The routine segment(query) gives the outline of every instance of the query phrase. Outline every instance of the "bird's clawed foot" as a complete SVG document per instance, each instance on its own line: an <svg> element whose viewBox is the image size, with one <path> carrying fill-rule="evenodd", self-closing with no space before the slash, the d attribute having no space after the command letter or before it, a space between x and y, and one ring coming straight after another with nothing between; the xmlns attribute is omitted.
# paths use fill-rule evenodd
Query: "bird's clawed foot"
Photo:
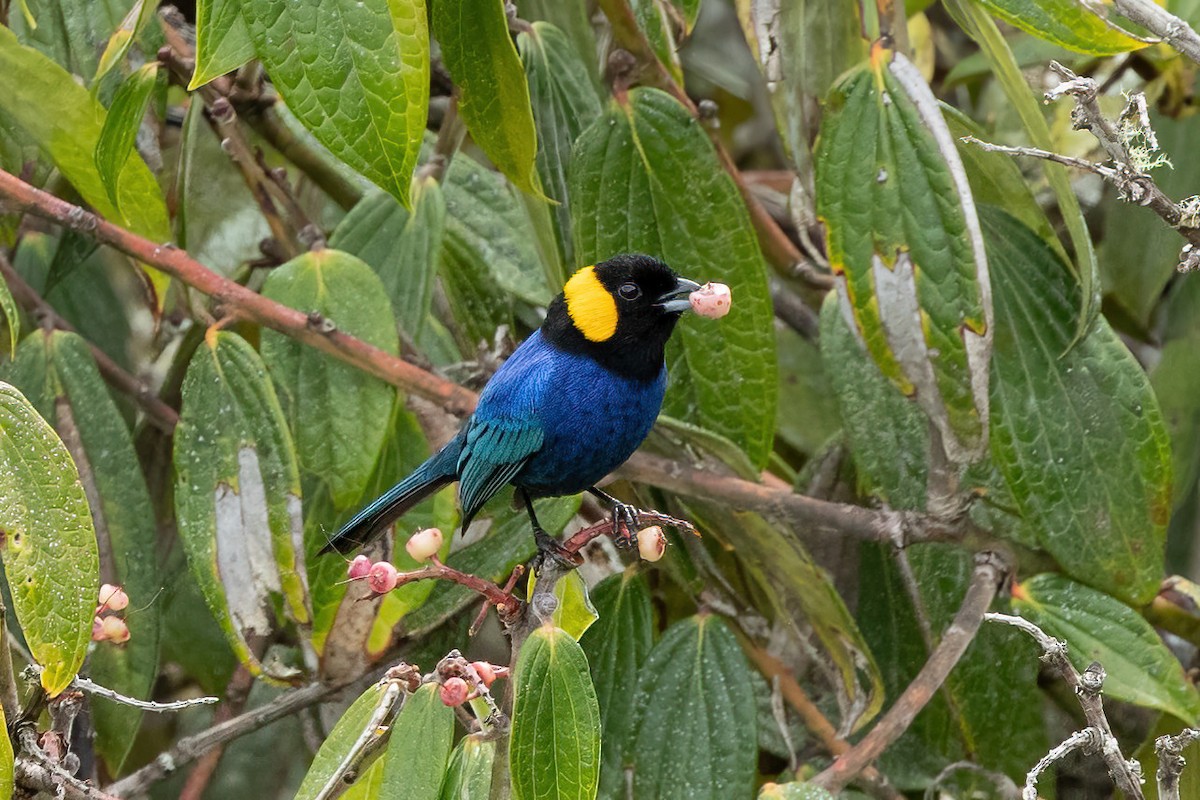
<svg viewBox="0 0 1200 800"><path fill-rule="evenodd" d="M642 512L634 506L614 500L611 511L612 527L612 534L614 545L621 550L633 550L637 548L639 526L639 518Z"/></svg>
<svg viewBox="0 0 1200 800"><path fill-rule="evenodd" d="M573 569L583 563L583 559L580 554L567 549L556 539L539 526L534 526L534 536L538 552L538 559L544 562L547 558L566 569Z"/></svg>

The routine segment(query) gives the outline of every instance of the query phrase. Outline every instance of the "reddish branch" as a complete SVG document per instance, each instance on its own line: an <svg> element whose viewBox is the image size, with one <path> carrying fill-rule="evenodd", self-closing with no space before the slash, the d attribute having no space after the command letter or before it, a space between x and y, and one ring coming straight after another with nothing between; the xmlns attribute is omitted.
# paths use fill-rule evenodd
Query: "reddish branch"
<svg viewBox="0 0 1200 800"><path fill-rule="evenodd" d="M339 331L327 321L277 303L217 274L169 243L156 244L107 221L95 214L34 187L0 169L0 193L11 211L26 211L62 224L103 244L107 244L173 277L213 298L217 303L236 309L240 317L280 332L357 366L366 372L440 404L453 413L464 415L474 408L477 396L468 390L411 364L398 357Z"/></svg>
<svg viewBox="0 0 1200 800"><path fill-rule="evenodd" d="M989 607L1007 574L1006 567L995 553L982 553L976 556L976 564L961 607L922 669L889 710L865 737L814 779L814 783L836 795L910 727L915 718L938 690L974 638Z"/></svg>

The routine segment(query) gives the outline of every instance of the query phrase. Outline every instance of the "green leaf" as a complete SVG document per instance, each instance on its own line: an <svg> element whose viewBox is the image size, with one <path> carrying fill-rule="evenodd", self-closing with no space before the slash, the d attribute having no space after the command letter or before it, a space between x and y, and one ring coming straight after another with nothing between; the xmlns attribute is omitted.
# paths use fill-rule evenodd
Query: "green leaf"
<svg viewBox="0 0 1200 800"><path fill-rule="evenodd" d="M954 19L977 44L986 56L1010 104L1017 113L1033 146L1054 151L1055 147L1039 101L1035 97L1006 41L992 19L971 0L946 0L944 6ZM1067 170L1063 165L1042 161L1041 166L1058 203L1076 258L1074 268L1081 287L1080 304L1072 345L1084 336L1099 309L1100 301L1099 270L1090 234Z"/></svg>
<svg viewBox="0 0 1200 800"><path fill-rule="evenodd" d="M925 506L929 452L929 432L926 418L879 369L863 350L841 310L838 297L831 293L823 303L820 325L820 347L825 367L839 402L841 420L860 487L868 493L883 499L894 508L920 510Z"/></svg>
<svg viewBox="0 0 1200 800"><path fill-rule="evenodd" d="M105 554L100 571L102 581L123 586L137 612L123 614L131 635L126 644L98 643L88 657L89 676L98 683L127 696L148 700L157 671L161 604L156 601L162 582L154 555L157 539L154 512L129 430L98 371L85 341L76 334L59 331L33 334L22 342L15 361L4 376L16 386L45 419L52 422L74 460L88 501L101 552ZM142 717L141 709L101 699L91 705L92 721L96 730L96 747L114 774L118 773Z"/></svg>
<svg viewBox="0 0 1200 800"><path fill-rule="evenodd" d="M921 407L940 433L947 455L957 463L973 463L987 449L987 380L991 343L991 305L987 261L968 181L935 99L915 68L902 54L883 54L844 79L830 96L816 161L817 212L826 225L830 261L846 313L853 316L855 334L882 372Z"/></svg>
<svg viewBox="0 0 1200 800"><path fill-rule="evenodd" d="M517 4L518 16L524 20L548 22L565 33L572 44L572 49L584 58L594 91L600 91L600 71L597 65L597 42L587 5L583 3L565 2L558 0L519 0Z"/></svg>
<svg viewBox="0 0 1200 800"><path fill-rule="evenodd" d="M1110 596L1048 572L1025 581L1014 592L1014 609L1053 637L1066 640L1070 661L1082 672L1093 661L1099 661L1107 672L1103 693L1115 698L1171 714L1190 725L1200 716L1200 694L1186 677L1178 660L1162 641L1150 624L1129 607Z"/></svg>
<svg viewBox="0 0 1200 800"><path fill-rule="evenodd" d="M1145 43L1126 35L1101 19L1096 12L1077 3L1060 0L973 0L1004 21L1032 35L1074 51L1097 56L1113 55L1147 47Z"/></svg>
<svg viewBox="0 0 1200 800"><path fill-rule="evenodd" d="M154 17L157 7L154 3L136 0L110 38L99 60L95 75L91 82L93 94L99 89L101 80L106 74L124 58L130 46L149 20Z"/></svg>
<svg viewBox="0 0 1200 800"><path fill-rule="evenodd" d="M88 502L71 456L54 432L16 388L0 382L0 528L5 576L11 589L15 613L33 658L42 666L41 686L53 697L68 687L78 672L88 649L99 584L98 550Z"/></svg>
<svg viewBox="0 0 1200 800"><path fill-rule="evenodd" d="M1171 438L1174 482L1173 494L1176 508L1186 502L1200 477L1200 337L1194 333L1182 338L1168 341L1162 349L1160 358L1151 376L1156 397L1161 407L1164 421Z"/></svg>
<svg viewBox="0 0 1200 800"><path fill-rule="evenodd" d="M427 683L408 696L392 727L381 789L381 796L398 800L439 800L453 741L455 715L453 710L441 702L438 684Z"/></svg>
<svg viewBox="0 0 1200 800"><path fill-rule="evenodd" d="M283 595L289 615L298 622L308 623L300 499L300 483L295 453L279 403L260 356L235 333L211 332L193 355L182 387L183 407L175 433L174 464L176 473L175 502L179 531L193 573L208 605L238 657L256 675L261 669L251 647L275 628L274 597Z"/></svg>
<svg viewBox="0 0 1200 800"><path fill-rule="evenodd" d="M1013 496L1018 509L1045 548L1071 576L1137 605L1152 599L1162 577L1165 528L1171 510L1170 446L1159 408L1144 372L1101 316L1094 321L1086 337L1071 349L1078 289L1063 264L1038 236L1003 212L988 208L982 218L995 277L997 330L993 370L992 455Z"/></svg>
<svg viewBox="0 0 1200 800"><path fill-rule="evenodd" d="M653 645L654 628L650 594L644 579L632 568L610 576L593 587L592 596L600 618L580 639L580 644L587 657L601 715L602 747L598 797L624 797L623 749L634 720L634 699L640 670Z"/></svg>
<svg viewBox="0 0 1200 800"><path fill-rule="evenodd" d="M0 281L0 313L4 318L6 327L7 347L3 348L7 350L10 358L14 357L20 336L20 318L18 308L6 281Z"/></svg>
<svg viewBox="0 0 1200 800"><path fill-rule="evenodd" d="M363 749L359 741L362 734L368 730L373 720L380 726L387 724L401 698L399 687L385 680L371 685L344 712L320 746L293 800L315 800L331 778L338 775L340 766Z"/></svg>
<svg viewBox="0 0 1200 800"><path fill-rule="evenodd" d="M551 211L554 221L559 257L569 269L576 264L571 233L571 215L567 176L573 144L601 112L600 99L587 63L566 34L550 23L536 21L529 30L518 35L517 43L524 64L539 146L536 159L537 170L547 197L558 202Z"/></svg>
<svg viewBox="0 0 1200 800"><path fill-rule="evenodd" d="M513 800L592 800L596 795L599 776L601 736L599 708L583 650L571 635L558 628L544 626L531 633L522 647L517 661L514 678L515 695L509 747Z"/></svg>
<svg viewBox="0 0 1200 800"><path fill-rule="evenodd" d="M458 88L458 110L475 142L508 179L525 192L541 196L535 172L535 157L538 147L537 135L531 110L529 90L518 54L510 36L503 4L495 0L434 0L431 23L446 67Z"/></svg>
<svg viewBox="0 0 1200 800"><path fill-rule="evenodd" d="M446 173L444 184L447 211L446 232L447 252L454 253L460 261L470 259L479 261L472 269L484 276L490 274L497 286L532 305L547 305L553 296L546 282L535 243L536 235L529 218L519 206L516 194L508 182L470 157L460 153L455 156ZM448 265L442 272L443 281L451 281L456 270ZM508 299L497 298L494 304ZM499 294L489 288L490 295Z"/></svg>
<svg viewBox="0 0 1200 800"><path fill-rule="evenodd" d="M411 214L386 193L376 193L359 202L339 224L330 238L329 246L358 257L372 267L381 280L401 329L415 342L421 339L432 305L433 290L439 266L446 212L446 204L440 184L431 178L414 181Z"/></svg>
<svg viewBox="0 0 1200 800"><path fill-rule="evenodd" d="M571 571L558 580L553 587L553 593L558 601L551 621L554 626L564 630L578 641L598 618L598 614L590 598L584 581L577 571ZM533 580L529 590L532 597Z"/></svg>
<svg viewBox="0 0 1200 800"><path fill-rule="evenodd" d="M95 166L114 206L120 208L119 186L125 164L134 150L135 141L156 83L158 66L157 62L151 62L132 73L119 87L107 114L94 153Z"/></svg>
<svg viewBox="0 0 1200 800"><path fill-rule="evenodd" d="M240 0L196 0L196 64L187 90L193 91L220 76L239 68L255 56L255 48L241 9L245 3Z"/></svg>
<svg viewBox="0 0 1200 800"><path fill-rule="evenodd" d="M732 510L722 504L688 502L687 507L700 528L724 542L726 547L735 551L740 567L761 589L759 604L770 619L804 619L812 629L840 680L838 691L844 696L845 724L855 731L878 713L884 701L884 689L879 668L851 613L838 593L829 574L817 564L802 543L802 530L788 531L786 525L770 522L760 515ZM795 640L795 647L811 648L810 640ZM737 536L724 537L724 531L737 531Z"/></svg>
<svg viewBox="0 0 1200 800"><path fill-rule="evenodd" d="M660 800L720 800L752 794L757 760L756 706L752 687L746 677L751 669L736 639L724 621L714 615L699 615L676 622L665 633L642 666L634 702L635 720L625 750L626 765L633 765L633 800L656 798ZM662 746L670 742L670 758L663 758Z"/></svg>
<svg viewBox="0 0 1200 800"><path fill-rule="evenodd" d="M440 800L489 800L493 765L496 747L495 741L482 739L477 735L472 734L463 737L451 755Z"/></svg>
<svg viewBox="0 0 1200 800"><path fill-rule="evenodd" d="M386 765L386 758L380 757L375 760L368 769L357 778L354 783L349 786L341 796L341 800L379 800L384 769Z"/></svg>
<svg viewBox="0 0 1200 800"><path fill-rule="evenodd" d="M86 201L104 217L156 242L167 242L171 237L166 207L154 176L141 158L130 158L124 164L117 187L118 204L112 201L94 159L106 117L105 109L63 69L35 50L20 45L11 31L0 26L0 122L7 122L35 142ZM55 98L55 112L45 113L44 99Z"/></svg>
<svg viewBox="0 0 1200 800"><path fill-rule="evenodd" d="M23 13L9 15L7 23L22 44L35 48L71 73L80 77L86 85L92 83L106 41L119 26L133 5L132 0L18 0Z"/></svg>
<svg viewBox="0 0 1200 800"><path fill-rule="evenodd" d="M776 374L772 309L764 263L742 200L697 121L672 97L655 89L630 90L626 104L615 103L579 138L574 153L569 177L577 261L591 264L623 252L639 252L658 257L695 280L725 282L735 297L731 314L717 324L701 319L683 319L667 353L672 380L663 412L725 436L743 449L757 468L764 466L771 447L776 415Z"/></svg>
<svg viewBox="0 0 1200 800"><path fill-rule="evenodd" d="M396 392L391 386L357 368L275 331L262 331L262 355L270 370L293 434L302 469L323 479L331 490L335 507L345 508L358 502L383 444L387 430L382 421L389 419ZM382 283L365 263L345 253L329 249L305 253L272 272L261 291L266 297L307 313L318 313L342 330L392 354L399 352L395 323Z"/></svg>
<svg viewBox="0 0 1200 800"><path fill-rule="evenodd" d="M260 61L292 112L331 152L407 206L412 173L418 157L427 114L429 87L429 46L424 0L253 0L240 6Z"/></svg>
<svg viewBox="0 0 1200 800"><path fill-rule="evenodd" d="M630 5L638 25L655 55L676 83L683 85L683 74L669 10L669 0L631 0Z"/></svg>

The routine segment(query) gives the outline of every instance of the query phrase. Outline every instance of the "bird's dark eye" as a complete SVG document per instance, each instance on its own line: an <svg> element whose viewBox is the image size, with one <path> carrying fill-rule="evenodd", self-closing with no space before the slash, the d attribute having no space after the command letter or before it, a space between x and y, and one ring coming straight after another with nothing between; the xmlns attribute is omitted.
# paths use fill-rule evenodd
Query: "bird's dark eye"
<svg viewBox="0 0 1200 800"><path fill-rule="evenodd" d="M632 282L628 282L623 284L619 287L618 292L621 298L628 301L636 300L641 296L642 292L641 288L636 284Z"/></svg>

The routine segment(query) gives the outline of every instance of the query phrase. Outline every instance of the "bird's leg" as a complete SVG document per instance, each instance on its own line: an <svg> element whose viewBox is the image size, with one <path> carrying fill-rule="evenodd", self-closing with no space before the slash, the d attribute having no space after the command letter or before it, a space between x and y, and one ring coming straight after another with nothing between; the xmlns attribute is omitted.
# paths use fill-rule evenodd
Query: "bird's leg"
<svg viewBox="0 0 1200 800"><path fill-rule="evenodd" d="M548 557L553 559L563 566L569 568L574 568L582 562L578 554L566 550L562 544L547 532L540 524L536 516L532 500L525 489L518 487L517 492L526 509L530 519L539 556L543 558Z"/></svg>
<svg viewBox="0 0 1200 800"><path fill-rule="evenodd" d="M637 545L638 518L641 510L632 505L624 503L596 487L591 487L587 491L610 506L611 510L612 532L614 543L619 549L634 549Z"/></svg>

